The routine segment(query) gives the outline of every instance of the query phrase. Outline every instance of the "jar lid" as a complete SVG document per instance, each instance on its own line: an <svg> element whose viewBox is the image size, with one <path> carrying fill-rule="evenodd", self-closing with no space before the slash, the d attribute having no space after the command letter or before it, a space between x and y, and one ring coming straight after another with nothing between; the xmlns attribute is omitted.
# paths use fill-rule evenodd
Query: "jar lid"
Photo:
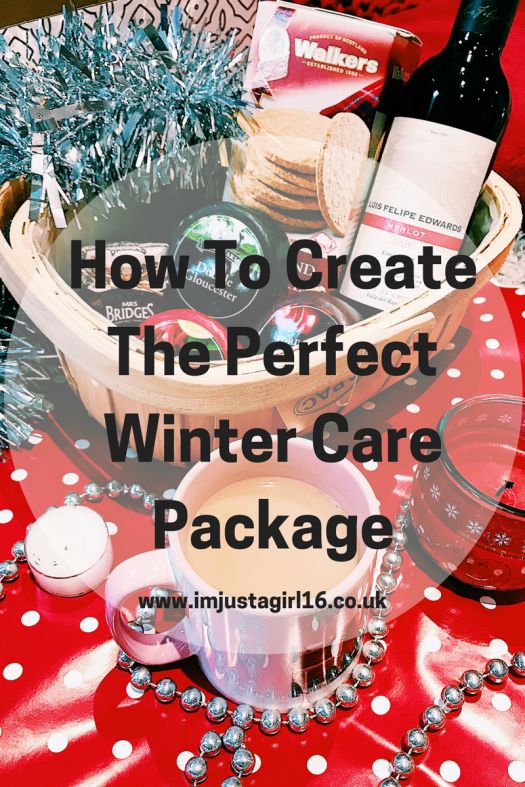
<svg viewBox="0 0 525 787"><path fill-rule="evenodd" d="M227 324L250 325L272 306L280 295L287 290L285 261L288 242L284 232L277 223L258 211L222 201L197 210L180 223L170 250L176 258L188 254L189 262L185 286L175 291L181 306L199 311ZM239 277L239 268L242 260L251 255L256 255L267 259L271 267L270 281L259 289L251 289L242 284ZM205 241L236 241L236 248L226 250L226 286L222 288L215 287L215 251L204 247ZM260 267L254 260L250 275L255 282L259 277Z"/></svg>
<svg viewBox="0 0 525 787"><path fill-rule="evenodd" d="M265 316L258 327L261 340L261 347L267 346L270 342L283 341L293 346L302 340L307 340L324 333L330 327L334 325L348 326L359 322L361 318L357 311L351 306L334 295L323 292L295 292L278 303L269 314Z"/></svg>
<svg viewBox="0 0 525 787"><path fill-rule="evenodd" d="M154 326L155 332L155 341L164 341L168 342L178 349L184 344L191 341L198 341L206 345L210 353L210 360L225 360L227 352L227 333L223 325L213 318L191 309L177 309L163 312L149 316L141 325L141 338L144 338L144 327L149 326Z"/></svg>

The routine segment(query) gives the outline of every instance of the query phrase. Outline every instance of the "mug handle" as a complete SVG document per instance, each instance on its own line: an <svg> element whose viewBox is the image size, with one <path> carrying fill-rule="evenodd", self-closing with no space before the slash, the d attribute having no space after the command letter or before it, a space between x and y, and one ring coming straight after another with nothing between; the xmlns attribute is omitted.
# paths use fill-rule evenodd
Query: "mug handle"
<svg viewBox="0 0 525 787"><path fill-rule="evenodd" d="M184 640L184 618L168 631L155 634L147 634L131 629L122 616L121 607L125 599L142 588L157 585L173 587L173 574L169 561L167 549L157 549L131 557L119 564L109 575L105 589L106 611L106 619L113 637L122 650L132 659L147 665L161 665L180 660L196 653Z"/></svg>

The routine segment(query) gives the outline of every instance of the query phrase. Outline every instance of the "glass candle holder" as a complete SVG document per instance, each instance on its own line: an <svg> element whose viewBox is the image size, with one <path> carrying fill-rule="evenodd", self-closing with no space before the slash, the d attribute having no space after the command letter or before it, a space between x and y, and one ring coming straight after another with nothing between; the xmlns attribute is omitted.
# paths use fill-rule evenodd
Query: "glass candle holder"
<svg viewBox="0 0 525 787"><path fill-rule="evenodd" d="M28 565L37 584L44 590L54 595L70 597L82 595L99 586L106 578L111 570L113 556L111 540L104 520L94 510L82 505L53 508L42 515L28 530L26 537L26 554Z"/></svg>
<svg viewBox="0 0 525 787"><path fill-rule="evenodd" d="M442 449L440 460L417 466L412 489L411 516L421 547L444 571L467 584L490 590L515 590L525 588L525 399L513 396L485 395L463 400L441 418L438 429L441 437Z"/></svg>

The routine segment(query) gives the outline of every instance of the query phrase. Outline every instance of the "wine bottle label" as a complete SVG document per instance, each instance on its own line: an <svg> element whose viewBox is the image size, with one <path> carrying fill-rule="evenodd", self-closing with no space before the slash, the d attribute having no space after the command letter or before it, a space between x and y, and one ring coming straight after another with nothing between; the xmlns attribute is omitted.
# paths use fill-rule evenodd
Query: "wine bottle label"
<svg viewBox="0 0 525 787"><path fill-rule="evenodd" d="M444 279L444 267L448 259L460 251L475 204L484 181L496 146L496 142L475 134L429 121L398 116L393 123L367 204L351 255L352 260L361 255L371 255L379 259L384 271L387 259L393 255L404 254L416 260L424 246L432 246L435 254L442 258L441 268L435 267L435 277ZM365 290L353 286L348 268L341 289L343 295L376 308L388 309L406 302L424 289L420 267L415 264L415 289L390 289L382 282L373 289Z"/></svg>

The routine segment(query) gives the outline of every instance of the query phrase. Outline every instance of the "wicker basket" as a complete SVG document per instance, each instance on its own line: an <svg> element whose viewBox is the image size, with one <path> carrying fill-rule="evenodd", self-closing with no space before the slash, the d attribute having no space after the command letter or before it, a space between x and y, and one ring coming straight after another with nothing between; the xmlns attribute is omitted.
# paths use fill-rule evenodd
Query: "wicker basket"
<svg viewBox="0 0 525 787"><path fill-rule="evenodd" d="M4 227L11 219L10 246L0 234L0 273L11 292L38 327L56 345L68 381L91 415L103 425L105 413L115 412L118 424L126 412L138 412L144 420L151 413L175 413L177 428L203 427L212 430L220 418L229 418L231 426L241 431L254 425L271 430L284 424L305 433L322 412L349 411L401 378L388 376L380 370L368 377L351 378L346 363L346 351L341 352L335 377L326 377L322 357L313 358L309 377L294 374L281 378L269 375L258 358L243 361L238 377L226 376L224 362L217 362L203 377L163 376L161 366L154 378L143 375L142 343L132 338L129 376L117 376L117 340L107 335L107 321L84 302L57 273L45 257L53 238L48 227L29 221L24 183L19 182L6 183L0 191L0 222ZM440 350L450 341L458 328L470 299L502 265L520 227L522 216L518 195L501 177L492 173L486 186L486 196L496 217L488 234L475 252L478 273L476 285L468 290L456 290L444 285L440 290L426 292L390 312L373 316L346 330L342 339L346 349L356 341L373 339L378 349L391 340L409 341L418 332L427 331ZM160 442L156 456L162 456Z"/></svg>

